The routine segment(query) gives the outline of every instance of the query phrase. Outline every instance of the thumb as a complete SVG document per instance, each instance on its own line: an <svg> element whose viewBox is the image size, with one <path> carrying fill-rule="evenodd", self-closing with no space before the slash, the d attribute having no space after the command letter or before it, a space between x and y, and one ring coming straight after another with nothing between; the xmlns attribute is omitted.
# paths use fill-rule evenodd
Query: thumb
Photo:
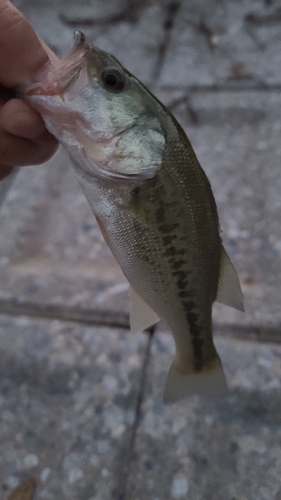
<svg viewBox="0 0 281 500"><path fill-rule="evenodd" d="M12 87L30 80L32 76L46 64L48 63L49 59L36 34L31 26L20 12L11 4L9 0L0 0L0 81L3 86L8 87Z"/></svg>

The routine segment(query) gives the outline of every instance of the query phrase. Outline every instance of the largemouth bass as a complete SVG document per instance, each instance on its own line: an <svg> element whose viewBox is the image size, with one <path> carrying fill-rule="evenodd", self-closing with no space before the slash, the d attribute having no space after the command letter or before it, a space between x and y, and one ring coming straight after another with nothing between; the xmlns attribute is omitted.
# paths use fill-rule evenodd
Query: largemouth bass
<svg viewBox="0 0 281 500"><path fill-rule="evenodd" d="M108 245L133 289L130 318L132 331L144 330L163 317L173 333L176 347L176 355L169 371L164 392L164 402L171 402L193 393L216 393L225 389L226 383L220 360L214 345L212 335L212 304L216 300L243 311L242 295L237 275L222 245L216 206L210 185L183 130L171 113L149 91L141 82L130 73L111 55L87 43L83 34L76 31L74 49L55 67L50 67L38 83L28 84L24 90L25 99L42 115L49 130L63 145L71 158L77 176Z"/></svg>

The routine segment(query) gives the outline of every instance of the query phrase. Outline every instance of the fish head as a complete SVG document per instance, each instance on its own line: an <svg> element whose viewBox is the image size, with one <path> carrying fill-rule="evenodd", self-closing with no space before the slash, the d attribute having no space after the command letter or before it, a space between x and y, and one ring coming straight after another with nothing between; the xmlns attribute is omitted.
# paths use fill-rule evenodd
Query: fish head
<svg viewBox="0 0 281 500"><path fill-rule="evenodd" d="M59 62L58 66L47 68L37 82L26 85L23 91L24 99L43 116L47 127L64 146L76 165L83 169L87 174L108 180L119 180L136 182L153 177L161 165L165 142L165 134L160 120L161 106L143 85L120 64L113 56L86 42L84 35L75 31L75 44L69 54Z"/></svg>

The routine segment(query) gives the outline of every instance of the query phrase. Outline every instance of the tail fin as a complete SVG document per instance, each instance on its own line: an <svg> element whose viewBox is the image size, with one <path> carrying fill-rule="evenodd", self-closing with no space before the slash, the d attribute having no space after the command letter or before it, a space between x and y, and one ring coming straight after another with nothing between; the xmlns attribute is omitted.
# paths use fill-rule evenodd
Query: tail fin
<svg viewBox="0 0 281 500"><path fill-rule="evenodd" d="M212 395L221 395L227 391L227 386L225 377L219 356L217 356L213 362L206 367L204 367L202 371L198 372L182 373L178 368L175 361L172 364L169 371L165 386L163 399L165 404L173 403L188 396L193 394Z"/></svg>

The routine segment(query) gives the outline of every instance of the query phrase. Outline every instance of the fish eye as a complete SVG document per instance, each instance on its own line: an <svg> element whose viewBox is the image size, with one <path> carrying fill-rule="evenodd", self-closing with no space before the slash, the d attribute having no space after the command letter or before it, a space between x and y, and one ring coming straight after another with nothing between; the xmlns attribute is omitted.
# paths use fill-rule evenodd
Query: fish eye
<svg viewBox="0 0 281 500"><path fill-rule="evenodd" d="M110 90L121 90L124 88L126 80L125 75L118 70L116 69L108 69L103 72L101 76L101 79L106 89Z"/></svg>

